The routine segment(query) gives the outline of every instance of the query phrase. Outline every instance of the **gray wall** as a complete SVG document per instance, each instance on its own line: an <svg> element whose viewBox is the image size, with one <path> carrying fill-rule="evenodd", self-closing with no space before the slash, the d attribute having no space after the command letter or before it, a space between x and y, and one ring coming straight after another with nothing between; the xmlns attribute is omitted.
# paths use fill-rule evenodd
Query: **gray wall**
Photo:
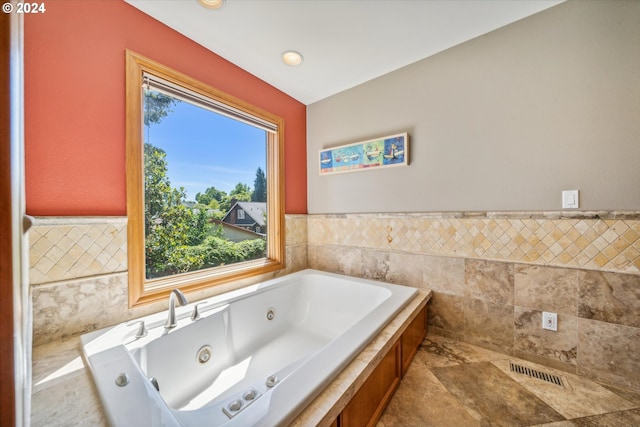
<svg viewBox="0 0 640 427"><path fill-rule="evenodd" d="M307 107L308 213L540 210L561 210L561 190L580 189L580 210L640 210L640 0L598 1L572 0ZM318 176L318 149L409 131L410 139L410 167Z"/></svg>

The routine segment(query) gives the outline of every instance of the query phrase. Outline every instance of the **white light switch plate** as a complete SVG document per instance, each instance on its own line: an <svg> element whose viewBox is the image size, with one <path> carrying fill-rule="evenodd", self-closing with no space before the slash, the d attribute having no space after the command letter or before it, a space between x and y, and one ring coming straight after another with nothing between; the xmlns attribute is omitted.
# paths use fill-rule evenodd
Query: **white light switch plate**
<svg viewBox="0 0 640 427"><path fill-rule="evenodd" d="M579 190L569 190L567 191L562 191L562 209L575 209L579 208Z"/></svg>

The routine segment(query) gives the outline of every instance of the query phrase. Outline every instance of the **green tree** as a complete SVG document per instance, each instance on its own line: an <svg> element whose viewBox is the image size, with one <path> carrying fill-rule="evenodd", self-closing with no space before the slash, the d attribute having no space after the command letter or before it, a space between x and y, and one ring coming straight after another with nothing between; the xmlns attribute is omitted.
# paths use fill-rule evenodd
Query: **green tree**
<svg viewBox="0 0 640 427"><path fill-rule="evenodd" d="M153 123L157 124L170 113L174 110L170 108L181 101L180 100L164 94L150 90L144 89L144 125L148 127Z"/></svg>
<svg viewBox="0 0 640 427"><path fill-rule="evenodd" d="M261 258L265 256L266 252L266 241L263 239L257 239L247 240L235 243L215 236L210 236L199 246L200 250L204 255L204 265L207 267L212 267Z"/></svg>
<svg viewBox="0 0 640 427"><path fill-rule="evenodd" d="M259 167L256 172L256 177L254 183L254 189L252 194L251 201L256 202L266 202L267 198L267 189L266 178L263 170Z"/></svg>
<svg viewBox="0 0 640 427"><path fill-rule="evenodd" d="M251 200L251 194L252 192L250 187L246 184L242 183L238 183L233 190L230 191L229 196L234 197L238 200L249 201ZM247 197L249 198L246 200L244 199Z"/></svg>
<svg viewBox="0 0 640 427"><path fill-rule="evenodd" d="M148 278L159 277L170 274L188 271L199 268L204 264L204 258L195 256L192 252L187 251L187 247L198 245L206 238L211 227L205 210L200 210L197 214L185 206L186 195L183 188L178 189L171 187L167 172L166 153L161 149L146 142L144 146L145 180L145 250L146 272Z"/></svg>
<svg viewBox="0 0 640 427"><path fill-rule="evenodd" d="M215 211L219 211L220 209L220 203L218 200L214 199L206 206L211 209Z"/></svg>
<svg viewBox="0 0 640 427"><path fill-rule="evenodd" d="M209 218L205 209L199 209L193 216L191 225L189 233L189 245L193 245L192 246L200 244L209 234L211 228L211 224ZM193 209L191 212L194 213Z"/></svg>
<svg viewBox="0 0 640 427"><path fill-rule="evenodd" d="M165 207L166 200L170 198L167 196L172 190L168 176L168 169L165 151L152 145L148 141L144 144L143 151L144 161L145 205L145 236L151 232L153 224L158 220ZM144 125L148 128L153 124L157 124L172 111L170 107L181 101L171 97L145 88L144 93Z"/></svg>
<svg viewBox="0 0 640 427"><path fill-rule="evenodd" d="M208 206L209 204L213 199L205 193L205 194L199 192L197 193L196 194L195 199L197 203L203 205Z"/></svg>
<svg viewBox="0 0 640 427"><path fill-rule="evenodd" d="M206 205L211 205L212 201L214 200L218 202L218 205L227 195L225 191L219 190L213 186L207 188L204 193L198 192L195 197L197 202Z"/></svg>
<svg viewBox="0 0 640 427"><path fill-rule="evenodd" d="M233 205L233 201L251 201L251 196L252 192L250 188L247 184L242 183L238 183L223 200L220 204L220 209L226 214L230 210Z"/></svg>
<svg viewBox="0 0 640 427"><path fill-rule="evenodd" d="M170 182L167 173L166 151L145 142L143 151L144 153L144 194L145 210L144 214L145 222L145 235L147 236L152 231L154 223L160 218L165 206L166 194L171 191Z"/></svg>
<svg viewBox="0 0 640 427"><path fill-rule="evenodd" d="M186 196L184 188L172 188L168 175L168 167L165 151L147 142L143 146L144 160L144 193L145 257L147 278L159 277L174 273L189 271L199 268L204 262L204 258L196 256L185 249L203 241L208 234L210 226L205 209L196 214L185 206ZM147 129L153 124L158 124L172 111L170 107L181 101L153 91L145 90L144 123Z"/></svg>
<svg viewBox="0 0 640 427"><path fill-rule="evenodd" d="M195 211L185 206L186 196L184 188L172 188L168 175L168 167L165 151L147 141L144 145L144 217L146 274L148 278L154 278L263 257L265 256L266 243L262 238L236 243L223 239L223 232L220 226L212 228L206 207L230 202L231 197L241 200L251 200L251 189L246 184L238 184L230 196L214 187L208 188L205 193L196 195L196 199L200 204ZM165 95L150 91L145 91L145 110L144 123L147 128L158 123L171 112L170 107L180 101Z"/></svg>

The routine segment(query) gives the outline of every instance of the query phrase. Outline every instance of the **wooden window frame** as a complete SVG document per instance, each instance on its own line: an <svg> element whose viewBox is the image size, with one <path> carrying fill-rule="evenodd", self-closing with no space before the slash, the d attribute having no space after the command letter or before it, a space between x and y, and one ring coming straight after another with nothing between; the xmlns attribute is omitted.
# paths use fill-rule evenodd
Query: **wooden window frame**
<svg viewBox="0 0 640 427"><path fill-rule="evenodd" d="M285 267L284 229L284 120L273 114L136 53L126 50L126 151L128 244L129 308L167 298L172 289L179 287L184 293L211 287L223 283L269 273ZM143 73L150 73L175 84L278 126L276 133L267 132L267 195L267 258L238 263L159 278L147 279L145 273L144 206L143 112L142 95Z"/></svg>

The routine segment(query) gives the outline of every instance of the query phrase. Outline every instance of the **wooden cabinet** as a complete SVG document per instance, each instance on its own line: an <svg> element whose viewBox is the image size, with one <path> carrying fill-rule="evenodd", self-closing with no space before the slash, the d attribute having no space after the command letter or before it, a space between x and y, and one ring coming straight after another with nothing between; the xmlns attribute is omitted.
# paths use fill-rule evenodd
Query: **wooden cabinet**
<svg viewBox="0 0 640 427"><path fill-rule="evenodd" d="M340 427L368 427L374 425L377 421L400 382L401 376L401 351L400 340L389 351L342 412L339 418L339 423Z"/></svg>
<svg viewBox="0 0 640 427"><path fill-rule="evenodd" d="M373 427L377 422L400 382L426 334L426 307L424 307L409 324L401 336L380 362L338 417L337 422L330 427Z"/></svg>
<svg viewBox="0 0 640 427"><path fill-rule="evenodd" d="M402 349L402 377L404 375L424 338L425 338L427 330L426 323L426 305L417 315L409 325L401 337Z"/></svg>

